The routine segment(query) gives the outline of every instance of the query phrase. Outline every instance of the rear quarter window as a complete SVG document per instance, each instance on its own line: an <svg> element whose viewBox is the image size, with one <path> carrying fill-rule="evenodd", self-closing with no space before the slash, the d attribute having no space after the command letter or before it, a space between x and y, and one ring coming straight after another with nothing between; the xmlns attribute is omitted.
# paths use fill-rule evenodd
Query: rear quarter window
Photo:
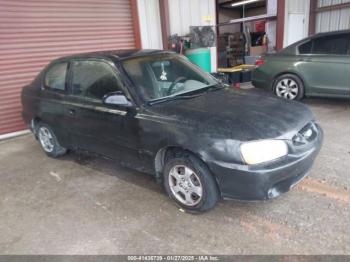
<svg viewBox="0 0 350 262"><path fill-rule="evenodd" d="M299 46L299 54L311 54L312 46L312 42L310 41L308 42L307 42Z"/></svg>
<svg viewBox="0 0 350 262"><path fill-rule="evenodd" d="M59 63L54 65L49 68L45 75L44 80L44 84L45 88L52 89L52 90L65 91L66 89L66 79L68 63L64 62L63 63Z"/></svg>

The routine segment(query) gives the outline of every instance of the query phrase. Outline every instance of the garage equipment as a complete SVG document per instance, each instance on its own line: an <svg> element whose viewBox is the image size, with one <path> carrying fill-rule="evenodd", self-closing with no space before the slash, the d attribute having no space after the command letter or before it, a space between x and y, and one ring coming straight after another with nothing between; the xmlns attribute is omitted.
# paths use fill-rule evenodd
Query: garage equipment
<svg viewBox="0 0 350 262"><path fill-rule="evenodd" d="M204 70L208 72L211 72L211 58L210 49L208 48L199 48L197 49L192 49L186 50L186 55L189 59L192 62L200 67Z"/></svg>
<svg viewBox="0 0 350 262"><path fill-rule="evenodd" d="M253 65L242 64L242 65L237 66L229 68L218 68L217 72L218 71L220 73L224 73L228 75L229 82L230 84L234 84L238 83L247 82L251 81L251 71L256 67Z"/></svg>

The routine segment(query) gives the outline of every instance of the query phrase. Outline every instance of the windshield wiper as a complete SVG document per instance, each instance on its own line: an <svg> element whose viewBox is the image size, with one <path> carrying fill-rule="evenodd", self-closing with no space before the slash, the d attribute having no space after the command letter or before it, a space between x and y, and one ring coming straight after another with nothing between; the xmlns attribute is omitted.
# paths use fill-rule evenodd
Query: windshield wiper
<svg viewBox="0 0 350 262"><path fill-rule="evenodd" d="M213 85L209 86L205 88L206 90L206 92L208 92L220 90L225 88L224 86L220 85Z"/></svg>
<svg viewBox="0 0 350 262"><path fill-rule="evenodd" d="M194 98L200 96L200 94L195 95L191 95L179 94L174 96L161 98L156 100L150 101L147 103L150 105L160 104L161 103L168 102L181 99L189 99Z"/></svg>
<svg viewBox="0 0 350 262"><path fill-rule="evenodd" d="M161 98L151 101L148 102L149 105L159 104L160 103L172 101L180 99L189 99L197 97L209 92L220 90L226 87L219 85L209 85L209 86L199 89L193 90L189 92L167 97ZM197 93L193 95L187 95L190 93Z"/></svg>

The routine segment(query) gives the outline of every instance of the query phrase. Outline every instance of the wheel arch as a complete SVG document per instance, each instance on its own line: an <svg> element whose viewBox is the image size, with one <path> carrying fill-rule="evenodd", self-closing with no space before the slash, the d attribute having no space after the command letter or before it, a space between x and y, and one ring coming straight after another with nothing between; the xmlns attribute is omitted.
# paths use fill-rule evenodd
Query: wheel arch
<svg viewBox="0 0 350 262"><path fill-rule="evenodd" d="M59 135L55 127L49 124L39 116L34 116L36 117L33 117L30 123L30 128L31 128L34 135L36 139L38 139L37 130L37 128L36 128L39 123L42 123L48 125L53 132L55 136L59 143L65 147L65 148L69 148L69 144L65 143L64 142L62 138L63 137Z"/></svg>
<svg viewBox="0 0 350 262"><path fill-rule="evenodd" d="M177 145L168 145L170 146L165 146L159 149L156 154L154 160L154 167L156 174L157 180L162 178L162 174L163 170L167 157L170 154L182 153L187 152L192 154L195 155L194 153L187 149L181 146Z"/></svg>
<svg viewBox="0 0 350 262"><path fill-rule="evenodd" d="M162 182L163 176L163 171L167 158L167 157L171 156L172 153L173 155L180 154L187 154L191 155L196 158L204 164L208 169L212 175L213 177L217 187L221 195L220 185L219 182L217 178L212 172L210 168L207 164L204 159L200 154L196 153L193 151L178 145L172 145L170 146L165 146L158 150L154 159L154 166L156 178L158 182Z"/></svg>
<svg viewBox="0 0 350 262"><path fill-rule="evenodd" d="M36 127L38 124L38 123L42 122L42 119L40 117L36 116L34 117L33 117L30 123L30 128L31 126L32 131L37 138Z"/></svg>

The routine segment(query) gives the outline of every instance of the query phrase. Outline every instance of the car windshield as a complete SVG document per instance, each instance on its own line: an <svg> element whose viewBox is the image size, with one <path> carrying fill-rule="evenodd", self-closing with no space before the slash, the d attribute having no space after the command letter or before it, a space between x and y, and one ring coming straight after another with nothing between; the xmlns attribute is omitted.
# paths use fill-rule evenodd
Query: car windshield
<svg viewBox="0 0 350 262"><path fill-rule="evenodd" d="M123 63L124 68L131 79L138 89L138 90L146 101L154 101L180 95L199 90L204 90L208 87L213 86L218 84L217 80L209 74L196 67L185 58L179 55L168 54L164 55L142 57L125 60Z"/></svg>

